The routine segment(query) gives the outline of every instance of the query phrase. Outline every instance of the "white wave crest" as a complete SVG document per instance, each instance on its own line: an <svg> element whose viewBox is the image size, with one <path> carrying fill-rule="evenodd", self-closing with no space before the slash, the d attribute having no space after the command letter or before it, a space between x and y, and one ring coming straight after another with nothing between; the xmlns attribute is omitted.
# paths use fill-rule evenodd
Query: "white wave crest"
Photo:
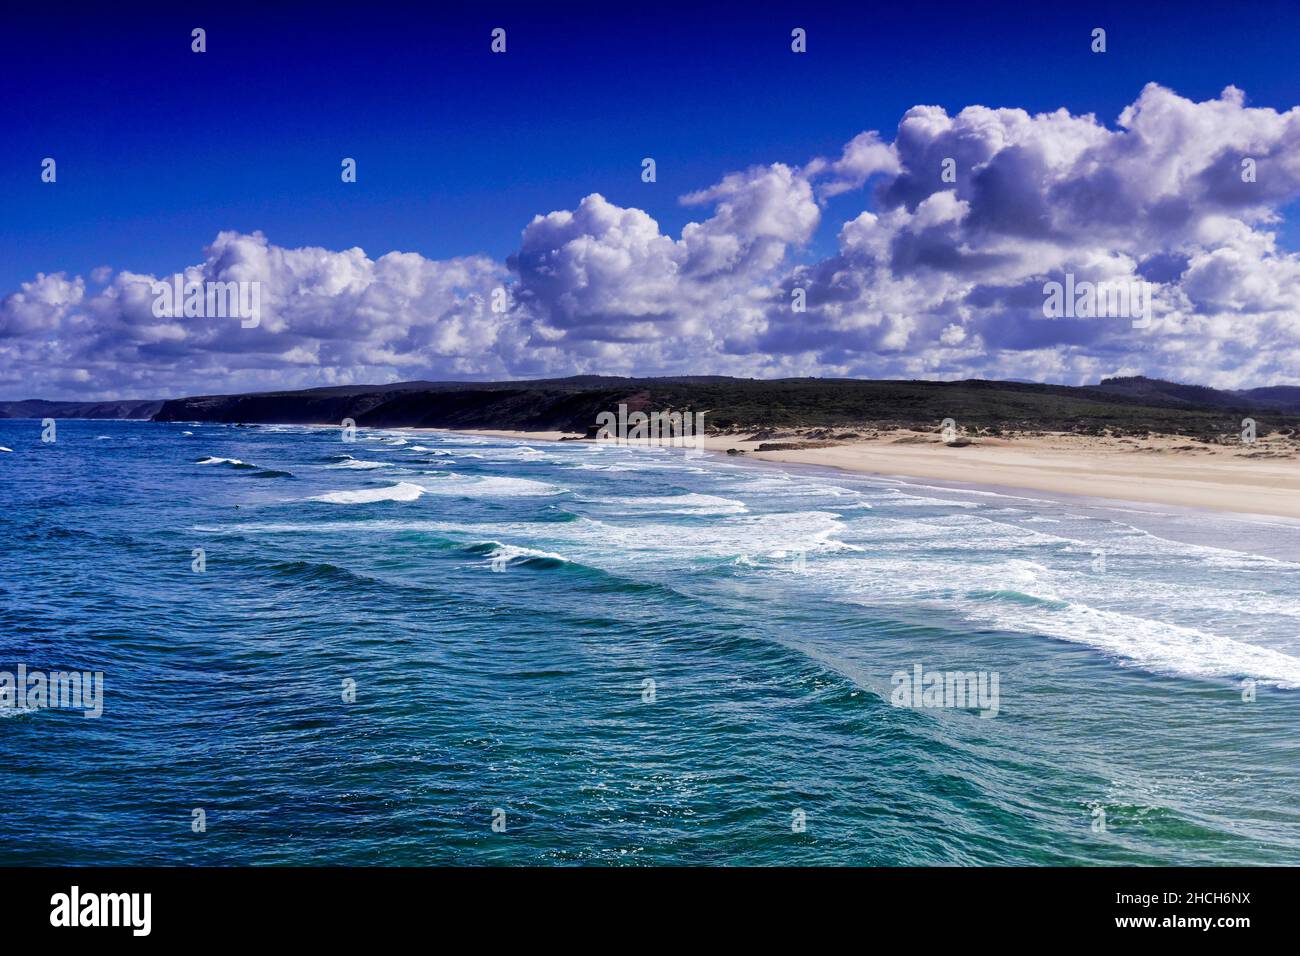
<svg viewBox="0 0 1300 956"><path fill-rule="evenodd" d="M461 495L469 497L536 497L562 494L565 489L546 483L528 479L505 476L468 476L453 472L444 476L423 481L422 488L429 493L441 495Z"/></svg>
<svg viewBox="0 0 1300 956"><path fill-rule="evenodd" d="M531 558L546 558L568 563L569 559L559 554L521 546L491 542L497 545L487 557L488 561L503 562L509 562L525 560Z"/></svg>
<svg viewBox="0 0 1300 956"><path fill-rule="evenodd" d="M416 500L424 493L424 489L417 485L405 481L387 487L332 492L313 497L309 500L338 504L364 504L382 501L392 501L407 502Z"/></svg>
<svg viewBox="0 0 1300 956"><path fill-rule="evenodd" d="M389 463L361 460L352 458L349 456L347 460L326 466L335 469L369 470L380 468L389 467Z"/></svg>
<svg viewBox="0 0 1300 956"><path fill-rule="evenodd" d="M649 496L630 498L617 501L615 510L629 509L629 513L637 513L643 511L651 511L662 514L709 515L741 514L749 510L742 501L706 494L688 493L674 496Z"/></svg>

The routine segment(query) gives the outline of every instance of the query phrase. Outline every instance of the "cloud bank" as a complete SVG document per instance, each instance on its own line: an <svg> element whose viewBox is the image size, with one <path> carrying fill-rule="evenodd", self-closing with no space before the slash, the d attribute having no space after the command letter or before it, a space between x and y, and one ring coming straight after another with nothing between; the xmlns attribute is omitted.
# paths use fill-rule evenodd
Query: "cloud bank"
<svg viewBox="0 0 1300 956"><path fill-rule="evenodd" d="M1250 107L1235 87L1199 104L1151 83L1109 128L1094 116L969 106L953 116L935 106L915 106L904 114L891 141L871 130L852 138L837 157L813 157L798 169L779 163L737 171L681 200L701 215L672 237L647 213L590 194L572 208L533 217L506 263L475 255L442 261L394 251L373 260L362 249L281 248L262 235L222 232L184 274L187 281L260 281L263 321L252 329L231 318L154 317L152 283L169 277L98 269L88 277L43 273L0 301L0 393L12 397L144 397L424 378L510 378L583 373L793 375L940 378L991 377L1082 383L1110 374L1142 374L1227 387L1297 382L1300 368L1300 255L1279 248L1275 231L1285 206L1300 197L1300 106L1285 112ZM1150 282L1154 305L1150 328L1135 328L1127 317L1045 319L1043 285L1069 274L1079 281ZM811 260L807 247L820 228L838 230L834 254ZM863 210L847 222L823 222L831 198Z"/></svg>

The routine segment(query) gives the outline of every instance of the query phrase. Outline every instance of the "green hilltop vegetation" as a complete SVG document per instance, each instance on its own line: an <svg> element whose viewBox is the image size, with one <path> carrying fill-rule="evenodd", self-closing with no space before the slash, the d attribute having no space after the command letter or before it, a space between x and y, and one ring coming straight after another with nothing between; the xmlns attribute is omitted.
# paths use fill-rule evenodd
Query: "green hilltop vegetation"
<svg viewBox="0 0 1300 956"><path fill-rule="evenodd" d="M771 429L937 429L944 418L952 418L964 429L986 434L1053 432L1126 435L1177 434L1209 441L1240 432L1243 417L1254 417L1260 434L1300 435L1300 386L1279 386L1230 392L1139 377L1111 378L1091 386L1066 386L1004 381L971 380L950 382L808 378L764 380L709 376L644 378L582 376L560 379L500 382L420 382L191 397L160 401L53 402L36 400L0 402L0 418L121 418L238 423L337 424L349 417L362 427L430 427L589 432L599 414L627 405L630 412L704 412L708 431L730 433Z"/></svg>
<svg viewBox="0 0 1300 956"><path fill-rule="evenodd" d="M805 378L762 380L715 376L640 378L581 376L561 379L485 383L419 382L186 398L163 402L154 420L260 423L336 424L349 417L361 426L389 427L401 426L565 431L586 434L600 413L626 404L631 411L660 412L679 411L704 412L709 431L734 432L775 428L937 428L944 418L953 418L964 428L994 434L1058 431L1092 434L1181 434L1208 440L1240 430L1242 417L1255 417L1261 433L1295 434L1300 422L1300 387L1283 386L1232 392L1138 377L1107 379L1092 387L979 380L947 382Z"/></svg>

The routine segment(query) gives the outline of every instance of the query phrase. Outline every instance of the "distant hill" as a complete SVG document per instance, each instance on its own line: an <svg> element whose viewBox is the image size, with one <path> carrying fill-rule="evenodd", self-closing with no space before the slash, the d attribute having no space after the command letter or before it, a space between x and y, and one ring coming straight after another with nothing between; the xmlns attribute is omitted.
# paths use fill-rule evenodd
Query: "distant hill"
<svg viewBox="0 0 1300 956"><path fill-rule="evenodd" d="M1228 409L1265 407L1300 413L1300 386L1277 386L1238 391L1217 390L1203 386L1187 385L1136 376L1103 379L1096 389L1115 395L1122 395L1153 404L1169 404L1192 408L1221 408Z"/></svg>
<svg viewBox="0 0 1300 956"><path fill-rule="evenodd" d="M1141 377L1110 377L1093 386L1063 386L1014 381L971 380L952 382L804 378L764 380L709 376L639 378L588 375L544 380L475 383L418 381L381 385L334 386L292 391L199 396L160 401L55 402L38 400L0 402L0 418L71 418L307 424L338 423L349 417L362 426L392 427L409 426L586 432L600 412L616 410L620 403L639 411L704 411L710 430L859 426L932 428L949 416L963 426L999 431L1157 432L1207 436L1238 431L1242 416L1256 417L1261 427L1288 430L1300 427L1300 386L1273 386L1232 392Z"/></svg>
<svg viewBox="0 0 1300 956"><path fill-rule="evenodd" d="M1272 386L1252 389L1238 393L1248 398L1255 403L1293 412L1300 412L1300 386Z"/></svg>
<svg viewBox="0 0 1300 956"><path fill-rule="evenodd" d="M164 402L135 400L92 402L66 402L35 400L0 402L0 419L41 419L45 418L66 419L151 419L159 412Z"/></svg>
<svg viewBox="0 0 1300 956"><path fill-rule="evenodd" d="M411 382L380 386L344 386L293 391L191 397L164 402L155 417L163 421L216 421L236 423L338 423L349 417L362 426L392 427L409 426L586 432L599 414L625 403L632 410L706 412L710 430L780 427L838 427L871 424L881 427L936 427L944 418L953 417L961 426L1001 431L1157 432L1209 436L1238 431L1242 416L1253 414L1264 428L1295 429L1300 423L1299 388L1285 386L1234 393L1138 377L1106 379L1094 387L977 380L950 382L802 378L763 381L715 376L642 378L581 376L561 379L485 383Z"/></svg>

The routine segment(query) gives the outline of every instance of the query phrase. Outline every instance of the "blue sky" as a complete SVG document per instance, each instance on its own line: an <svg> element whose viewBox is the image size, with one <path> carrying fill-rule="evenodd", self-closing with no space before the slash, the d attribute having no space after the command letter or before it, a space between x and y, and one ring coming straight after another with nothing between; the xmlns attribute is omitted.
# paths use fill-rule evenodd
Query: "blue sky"
<svg viewBox="0 0 1300 956"><path fill-rule="evenodd" d="M1013 5L999 11L977 4L656 4L572 4L558 17L531 5L487 4L470 14L362 3L333 10L306 3L275 12L260 4L232 12L228 3L134 13L103 6L75 17L44 6L10 18L0 41L7 116L0 166L0 290L10 291L40 271L86 272L103 264L162 274L183 266L222 229L261 230L277 244L412 251L436 258L479 252L504 259L533 215L572 206L590 191L645 210L673 233L692 216L676 199L745 166L831 154L861 129L892 130L910 105L937 104L953 112L973 104L1096 113L1108 126L1149 80L1196 100L1211 97L1231 82L1246 91L1252 105L1292 107L1299 84L1295 4L1160 4ZM834 240L835 211L853 212L848 198L832 206L811 250ZM809 30L809 56L789 54L789 31L795 24ZM38 163L47 155L59 161L57 189L42 188ZM341 185L337 166L344 155L360 163L356 188ZM1088 51L1089 30L1106 26L1109 49L1103 60ZM188 31L197 24L208 29L208 53L191 54ZM493 26L508 28L508 55L487 52ZM658 183L640 182L642 157L657 158Z"/></svg>
<svg viewBox="0 0 1300 956"><path fill-rule="evenodd" d="M1230 387L1293 381L1300 362L1300 100L1294 52L1300 17L1296 3L844 4L697 3L486 5L451 12L430 4L131 6L78 12L61 4L6 13L0 48L4 134L0 176L0 397L130 397L421 378L513 378L582 373L998 377L1081 383L1109 374L1147 374ZM269 320L252 330L151 314L147 279L187 269L203 279L255 278L264 284ZM1068 273L1101 281L1118 276L1155 282L1159 335L1134 336L1129 320L1042 323L1042 282ZM1260 162L1258 185L1237 182L1243 156ZM938 183L938 161L959 157L959 181ZM508 315L486 306L501 287L512 290ZM492 28L507 29L507 54L489 52ZM808 53L791 53L791 28L807 29ZM40 182L42 158L57 159L58 183ZM357 159L358 183L340 182L342 158ZM190 52L190 30L207 30L207 53ZM1107 30L1107 52L1091 52L1092 28ZM807 292L808 313L791 315L794 289ZM656 160L657 182L641 182L642 158Z"/></svg>

